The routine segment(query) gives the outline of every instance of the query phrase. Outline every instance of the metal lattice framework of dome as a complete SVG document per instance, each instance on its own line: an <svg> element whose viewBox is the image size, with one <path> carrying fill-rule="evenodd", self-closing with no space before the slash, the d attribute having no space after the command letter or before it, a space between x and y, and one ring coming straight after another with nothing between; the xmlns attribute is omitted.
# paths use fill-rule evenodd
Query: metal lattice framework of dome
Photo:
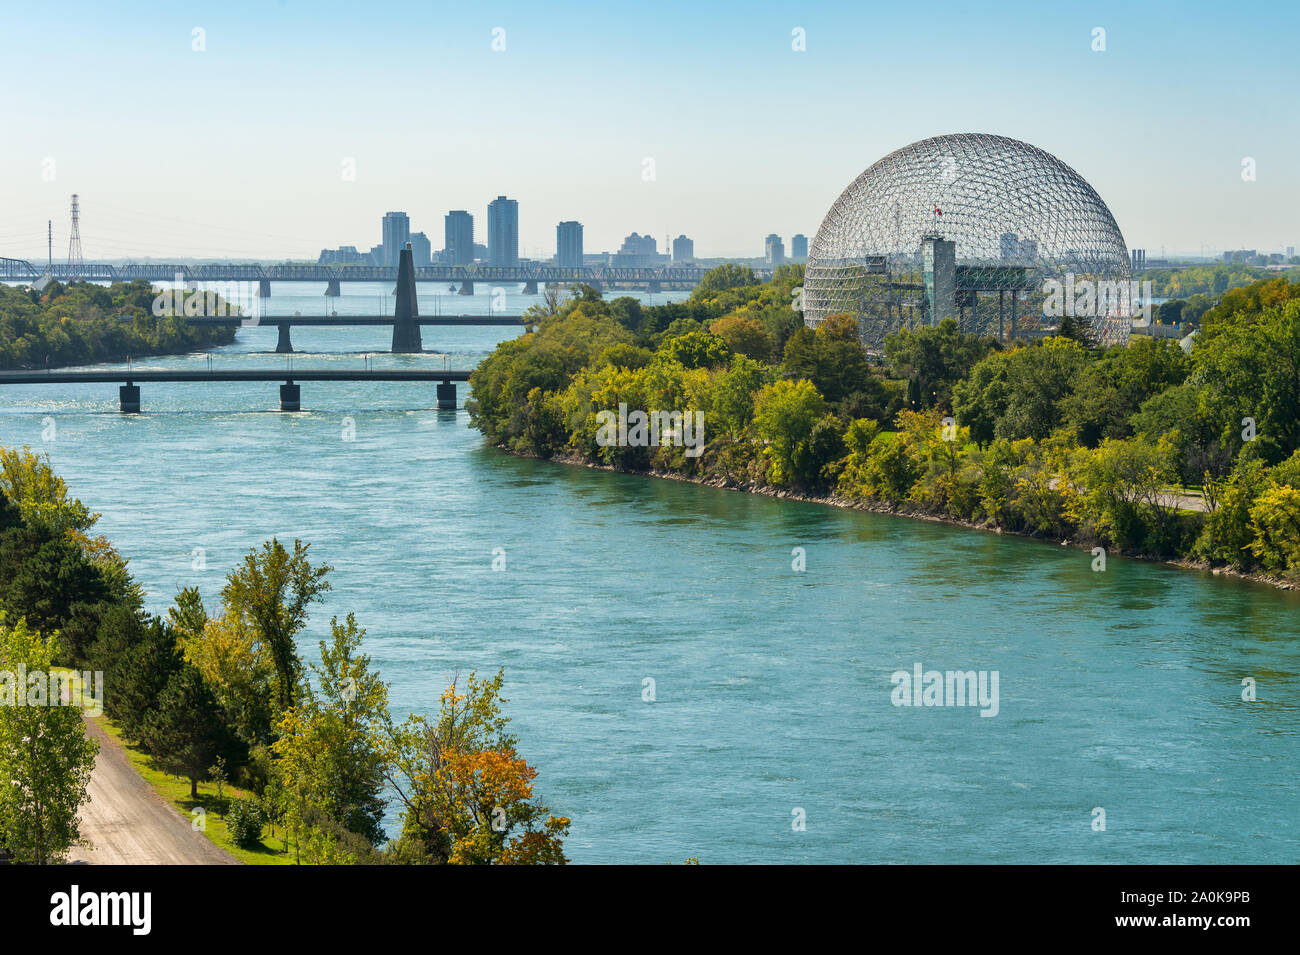
<svg viewBox="0 0 1300 955"><path fill-rule="evenodd" d="M989 134L953 134L923 140L891 153L865 170L844 190L825 217L808 253L803 296L805 322L814 327L831 314L846 312L857 316L865 347L877 351L889 332L955 318L964 330L1006 339L1042 333L1053 323L1053 290L1065 289L1056 302L1075 301L1069 293L1090 283L1096 294L1075 317L1092 325L1094 335L1104 344L1127 342L1133 313L1130 262L1123 236L1105 203L1078 173L1049 153L1021 141Z"/></svg>

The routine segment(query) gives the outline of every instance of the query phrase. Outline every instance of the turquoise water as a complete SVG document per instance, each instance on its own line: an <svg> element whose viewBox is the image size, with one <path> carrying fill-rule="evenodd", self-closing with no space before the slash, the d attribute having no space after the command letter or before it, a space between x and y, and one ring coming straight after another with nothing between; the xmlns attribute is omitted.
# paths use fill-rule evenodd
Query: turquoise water
<svg viewBox="0 0 1300 955"><path fill-rule="evenodd" d="M99 527L129 558L155 612L182 586L197 585L213 603L226 572L248 548L273 535L310 541L315 558L334 564L333 589L312 620L302 648L311 658L332 614L357 613L375 664L390 683L395 715L430 710L449 675L505 667L508 709L547 804L574 820L567 848L574 862L951 862L1294 862L1300 859L1300 799L1296 791L1300 598L1264 587L1115 557L1097 574L1086 551L920 522L513 458L486 447L463 413L435 413L433 385L303 383L303 414L278 414L275 384L144 384L142 416L119 416L115 385L4 388L0 442L45 448L75 494L103 514ZM998 671L999 714L985 719L975 707L894 707L891 673L923 668ZM296 364L356 362L387 344L386 329L295 329ZM426 329L425 343L457 367L479 361L510 329ZM272 328L248 328L214 362L282 365ZM200 366L202 355L137 362L140 367ZM382 356L375 360L419 367L442 356ZM1242 678L1257 680L1258 702L1241 701ZM794 547L806 549L806 571L791 570ZM1106 810L1106 832L1092 831L1094 807ZM506 569L492 570L494 548L504 548ZM654 679L655 702L642 700L645 679ZM203 548L207 570L193 570L195 548ZM793 831L794 810L804 810L806 831Z"/></svg>

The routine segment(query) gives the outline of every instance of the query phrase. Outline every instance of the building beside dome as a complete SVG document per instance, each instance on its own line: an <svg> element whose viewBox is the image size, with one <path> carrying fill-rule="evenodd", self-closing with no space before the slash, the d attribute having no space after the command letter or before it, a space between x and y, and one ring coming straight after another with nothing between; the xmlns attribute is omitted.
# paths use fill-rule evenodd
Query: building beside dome
<svg viewBox="0 0 1300 955"><path fill-rule="evenodd" d="M866 348L878 351L889 332L955 319L963 330L1008 339L1038 333L1058 323L1061 312L1092 326L1094 336L1104 344L1127 342L1135 307L1128 250L1114 217L1093 188L1075 171L1047 152L1011 138L982 134L957 134L926 139L894 152L869 167L844 190L828 212L809 249L803 296L805 322L814 327L831 314L845 312L857 316Z"/></svg>

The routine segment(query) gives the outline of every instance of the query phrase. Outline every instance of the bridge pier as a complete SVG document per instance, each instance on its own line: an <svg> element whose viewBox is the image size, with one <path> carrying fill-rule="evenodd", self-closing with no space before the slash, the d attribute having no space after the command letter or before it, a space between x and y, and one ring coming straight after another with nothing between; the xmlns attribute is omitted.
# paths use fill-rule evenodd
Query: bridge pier
<svg viewBox="0 0 1300 955"><path fill-rule="evenodd" d="M140 394L140 387L129 383L119 387L120 407L121 413L139 414L141 409Z"/></svg>
<svg viewBox="0 0 1300 955"><path fill-rule="evenodd" d="M269 298L271 295L270 279L259 279L259 297L264 298Z"/></svg>
<svg viewBox="0 0 1300 955"><path fill-rule="evenodd" d="M300 385L289 382L280 386L280 410L294 412L300 411Z"/></svg>
<svg viewBox="0 0 1300 955"><path fill-rule="evenodd" d="M662 286L660 280L650 280L648 283L648 291L651 293L658 293L662 291Z"/></svg>
<svg viewBox="0 0 1300 955"><path fill-rule="evenodd" d="M325 292L325 296L337 297L341 295L339 278L332 278L327 281L327 288Z"/></svg>
<svg viewBox="0 0 1300 955"><path fill-rule="evenodd" d="M534 295L538 294L538 284L536 280L530 280L525 282L521 294Z"/></svg>
<svg viewBox="0 0 1300 955"><path fill-rule="evenodd" d="M457 294L462 295L474 295L474 285L473 281L466 280L462 284Z"/></svg>
<svg viewBox="0 0 1300 955"><path fill-rule="evenodd" d="M456 384L448 380L438 384L436 389L437 395L437 410L442 411L455 411L457 406Z"/></svg>
<svg viewBox="0 0 1300 955"><path fill-rule="evenodd" d="M294 352L291 340L291 327L288 323L283 323L278 326L278 340L276 348L276 353L290 353Z"/></svg>
<svg viewBox="0 0 1300 955"><path fill-rule="evenodd" d="M399 268L397 282L393 332L391 349L393 353L419 353L422 349L421 331L417 322L418 314L417 290L414 273L413 256L410 242L399 252Z"/></svg>

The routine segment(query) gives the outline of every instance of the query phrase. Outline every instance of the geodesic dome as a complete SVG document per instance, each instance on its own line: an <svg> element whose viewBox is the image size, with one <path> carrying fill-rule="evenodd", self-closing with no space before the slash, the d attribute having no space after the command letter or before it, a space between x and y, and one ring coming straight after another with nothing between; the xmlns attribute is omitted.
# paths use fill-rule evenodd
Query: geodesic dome
<svg viewBox="0 0 1300 955"><path fill-rule="evenodd" d="M877 351L888 332L956 318L963 330L1009 338L1040 333L1058 322L1062 300L1075 304L1074 290L1091 286L1096 294L1081 303L1077 319L1091 324L1096 337L1106 344L1127 341L1134 309L1129 257L1122 234L1105 203L1081 176L1054 156L1025 142L988 134L954 134L927 139L895 151L866 169L844 190L825 217L809 250L803 291L804 321L814 327L830 314L846 311L858 318L865 347Z"/></svg>

